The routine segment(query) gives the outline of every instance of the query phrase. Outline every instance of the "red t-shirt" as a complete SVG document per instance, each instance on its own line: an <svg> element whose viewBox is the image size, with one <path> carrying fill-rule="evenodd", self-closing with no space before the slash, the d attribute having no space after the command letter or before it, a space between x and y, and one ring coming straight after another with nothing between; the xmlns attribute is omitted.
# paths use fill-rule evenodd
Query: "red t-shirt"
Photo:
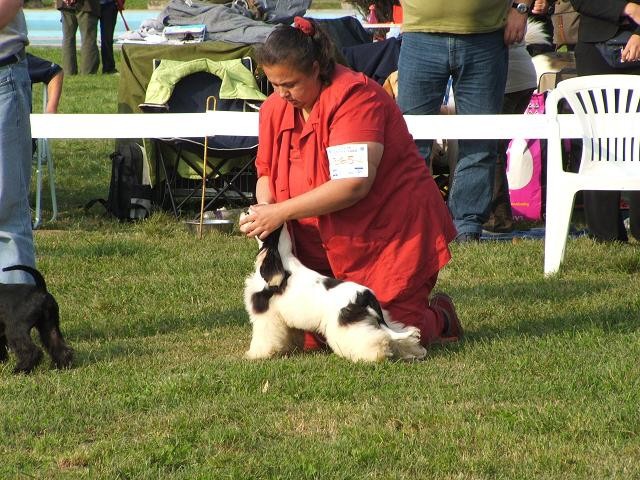
<svg viewBox="0 0 640 480"><path fill-rule="evenodd" d="M372 188L366 197L354 205L339 211L316 217L322 247L335 277L360 283L372 289L384 306L399 297L407 298L413 295L429 295L424 290L429 281L450 259L448 244L457 234L450 215L437 187L415 145L400 111L391 97L375 82L342 66L337 66L331 84L323 89L306 122L297 133L295 108L277 95L271 95L260 109L259 147L256 163L258 176L269 176L271 192L278 203L330 180L326 147L349 143L376 142L384 145L384 151ZM292 141L303 163L291 167ZM295 239L301 261L309 264L301 247L299 239Z"/></svg>
<svg viewBox="0 0 640 480"><path fill-rule="evenodd" d="M294 242L296 254L307 267L324 274L333 275L320 237L317 217L308 217L290 223L290 233ZM301 110L296 110L290 145L289 168L290 197L296 197L314 188L306 182L298 181L305 176L305 165L300 153L299 145L301 133L305 123Z"/></svg>

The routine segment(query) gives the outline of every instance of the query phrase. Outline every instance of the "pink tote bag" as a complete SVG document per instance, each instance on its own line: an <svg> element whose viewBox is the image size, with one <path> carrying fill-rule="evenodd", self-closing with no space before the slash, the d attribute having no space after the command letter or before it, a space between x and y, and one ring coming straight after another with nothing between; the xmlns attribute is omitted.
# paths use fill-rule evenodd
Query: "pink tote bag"
<svg viewBox="0 0 640 480"><path fill-rule="evenodd" d="M512 139L509 144L507 151L507 175L513 218L520 220L540 220L542 216L543 196L543 182L542 178L543 158L543 147L541 139ZM525 114L544 114L545 93L533 93Z"/></svg>

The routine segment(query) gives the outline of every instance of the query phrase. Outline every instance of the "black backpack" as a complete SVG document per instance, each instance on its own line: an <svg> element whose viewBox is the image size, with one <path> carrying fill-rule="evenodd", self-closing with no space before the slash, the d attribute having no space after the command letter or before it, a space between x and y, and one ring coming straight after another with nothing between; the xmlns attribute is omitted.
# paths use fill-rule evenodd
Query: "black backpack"
<svg viewBox="0 0 640 480"><path fill-rule="evenodd" d="M118 146L118 150L111 154L112 168L108 199L95 199L90 201L85 208L89 208L97 202L102 204L109 213L121 220L134 220L147 218L151 214L152 198L152 188L144 178L143 151L141 146L134 142L124 142Z"/></svg>

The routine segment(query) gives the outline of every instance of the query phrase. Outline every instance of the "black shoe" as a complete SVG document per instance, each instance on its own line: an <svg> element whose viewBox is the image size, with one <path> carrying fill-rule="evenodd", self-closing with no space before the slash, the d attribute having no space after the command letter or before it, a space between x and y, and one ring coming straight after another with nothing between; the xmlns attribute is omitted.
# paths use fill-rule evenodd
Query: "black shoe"
<svg viewBox="0 0 640 480"><path fill-rule="evenodd" d="M511 217L505 217L491 214L489 220L483 224L483 229L493 233L511 233L514 229L513 221Z"/></svg>
<svg viewBox="0 0 640 480"><path fill-rule="evenodd" d="M442 332L437 342L442 343L449 343L459 341L463 334L463 329L460 321L457 315L455 307L452 300L447 294L441 293L436 293L431 299L429 303L430 307L441 313L446 323Z"/></svg>
<svg viewBox="0 0 640 480"><path fill-rule="evenodd" d="M461 233L453 240L457 243L476 243L480 241L480 235L479 233L469 232L464 232L466 233Z"/></svg>

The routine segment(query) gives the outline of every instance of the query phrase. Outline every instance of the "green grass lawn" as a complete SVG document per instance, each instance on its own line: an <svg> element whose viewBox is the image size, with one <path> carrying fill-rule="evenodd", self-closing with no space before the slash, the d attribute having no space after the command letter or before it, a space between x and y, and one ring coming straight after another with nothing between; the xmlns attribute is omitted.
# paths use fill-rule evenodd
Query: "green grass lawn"
<svg viewBox="0 0 640 480"><path fill-rule="evenodd" d="M243 278L251 271L256 243L239 236L208 235L200 241L169 215L159 214L142 223L124 224L106 218L97 206L88 214L79 207L92 198L107 195L113 141L53 141L61 216L35 233L38 263L61 307L63 333L78 355L72 370L53 371L46 360L31 376L12 376L13 359L0 367L0 478L5 479L424 479L547 479L640 478L640 332L640 245L600 245L584 238L568 241L566 260L557 278L542 278L543 243L539 241L452 246L454 260L441 272L438 288L453 295L466 330L466 339L458 345L430 349L427 360L417 363L352 364L328 354L308 354L270 361L249 362L242 359L251 335L242 303ZM117 76L67 77L61 112L116 112ZM58 50L36 50L40 54L59 61Z"/></svg>

